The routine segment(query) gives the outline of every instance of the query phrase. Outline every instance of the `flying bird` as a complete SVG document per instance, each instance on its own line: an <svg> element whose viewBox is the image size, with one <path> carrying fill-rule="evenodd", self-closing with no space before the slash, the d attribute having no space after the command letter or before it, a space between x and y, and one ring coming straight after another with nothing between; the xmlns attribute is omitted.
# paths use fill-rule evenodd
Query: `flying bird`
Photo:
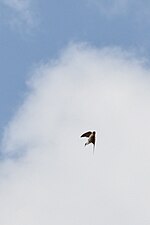
<svg viewBox="0 0 150 225"><path fill-rule="evenodd" d="M88 140L85 144L85 146L91 143L93 144L93 155L94 153L95 146L96 132L94 131L92 132L90 131L87 132L81 135L81 137L87 137L88 139Z"/></svg>

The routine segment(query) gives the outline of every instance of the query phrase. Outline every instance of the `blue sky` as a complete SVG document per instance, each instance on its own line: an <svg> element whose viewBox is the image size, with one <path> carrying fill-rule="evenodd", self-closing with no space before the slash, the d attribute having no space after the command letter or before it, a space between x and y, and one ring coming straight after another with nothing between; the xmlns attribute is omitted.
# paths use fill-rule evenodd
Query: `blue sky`
<svg viewBox="0 0 150 225"><path fill-rule="evenodd" d="M18 9L19 1L7 1L3 0L1 3L1 14L0 41L1 45L0 58L0 71L1 75L0 86L1 93L0 97L1 107L0 123L1 131L9 119L20 102L27 87L25 83L28 78L28 74L34 65L55 58L60 51L71 42L87 42L94 46L100 47L107 46L119 46L124 49L130 49L137 52L135 53L149 58L149 53L150 45L149 43L150 35L148 31L150 26L149 13L150 3L147 1L105 1L92 0L70 1L66 0L62 1L29 1ZM26 15L28 12L28 18ZM26 2L25 0L21 2Z"/></svg>
<svg viewBox="0 0 150 225"><path fill-rule="evenodd" d="M146 225L150 224L149 208L150 198L149 192L150 180L150 141L149 137L150 123L149 117L150 113L150 53L149 31L150 23L150 1L120 0L93 0L69 1L1 0L0 5L0 42L1 46L0 57L0 100L1 104L0 123L1 148L0 173L0 198L1 224L6 225L47 225L51 224L56 225L100 225ZM80 134L90 130L96 130L96 145L94 157L92 151L92 145L84 146L85 140L80 138Z"/></svg>

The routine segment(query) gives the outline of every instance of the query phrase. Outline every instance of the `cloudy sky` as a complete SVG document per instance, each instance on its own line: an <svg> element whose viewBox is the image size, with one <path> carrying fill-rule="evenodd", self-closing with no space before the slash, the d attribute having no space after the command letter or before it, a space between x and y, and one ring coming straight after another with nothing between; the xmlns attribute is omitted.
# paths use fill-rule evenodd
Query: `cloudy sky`
<svg viewBox="0 0 150 225"><path fill-rule="evenodd" d="M0 0L0 7L0 42L1 46L0 57L0 100L1 104L0 123L0 200L0 220L2 225L50 225L100 225L150 225L149 211L150 207L150 140L149 136L150 124L150 41L149 29L150 25L150 3L145 0L114 0L110 1L98 0L61 1L9 0ZM87 130L96 130L96 147L94 157L91 145L84 147L85 139L81 139L80 135Z"/></svg>

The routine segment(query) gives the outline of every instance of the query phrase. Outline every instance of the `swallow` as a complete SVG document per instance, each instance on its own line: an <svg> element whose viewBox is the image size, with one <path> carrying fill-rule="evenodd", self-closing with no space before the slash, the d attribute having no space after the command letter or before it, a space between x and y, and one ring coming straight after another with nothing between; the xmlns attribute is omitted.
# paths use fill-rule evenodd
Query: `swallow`
<svg viewBox="0 0 150 225"><path fill-rule="evenodd" d="M85 144L85 146L91 143L93 144L93 155L94 153L95 146L96 132L94 131L92 132L90 131L87 132L81 135L81 137L87 137L88 139L88 140Z"/></svg>

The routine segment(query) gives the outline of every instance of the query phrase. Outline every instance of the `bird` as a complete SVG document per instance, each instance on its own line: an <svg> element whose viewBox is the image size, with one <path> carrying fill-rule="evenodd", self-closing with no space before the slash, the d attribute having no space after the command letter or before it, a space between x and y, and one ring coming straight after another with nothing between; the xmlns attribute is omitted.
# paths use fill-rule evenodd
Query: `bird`
<svg viewBox="0 0 150 225"><path fill-rule="evenodd" d="M85 133L80 136L82 138L83 137L87 137L88 139L88 140L85 144L85 146L91 143L93 144L93 155L94 153L95 146L96 132L95 131L91 132L93 131L89 131Z"/></svg>

